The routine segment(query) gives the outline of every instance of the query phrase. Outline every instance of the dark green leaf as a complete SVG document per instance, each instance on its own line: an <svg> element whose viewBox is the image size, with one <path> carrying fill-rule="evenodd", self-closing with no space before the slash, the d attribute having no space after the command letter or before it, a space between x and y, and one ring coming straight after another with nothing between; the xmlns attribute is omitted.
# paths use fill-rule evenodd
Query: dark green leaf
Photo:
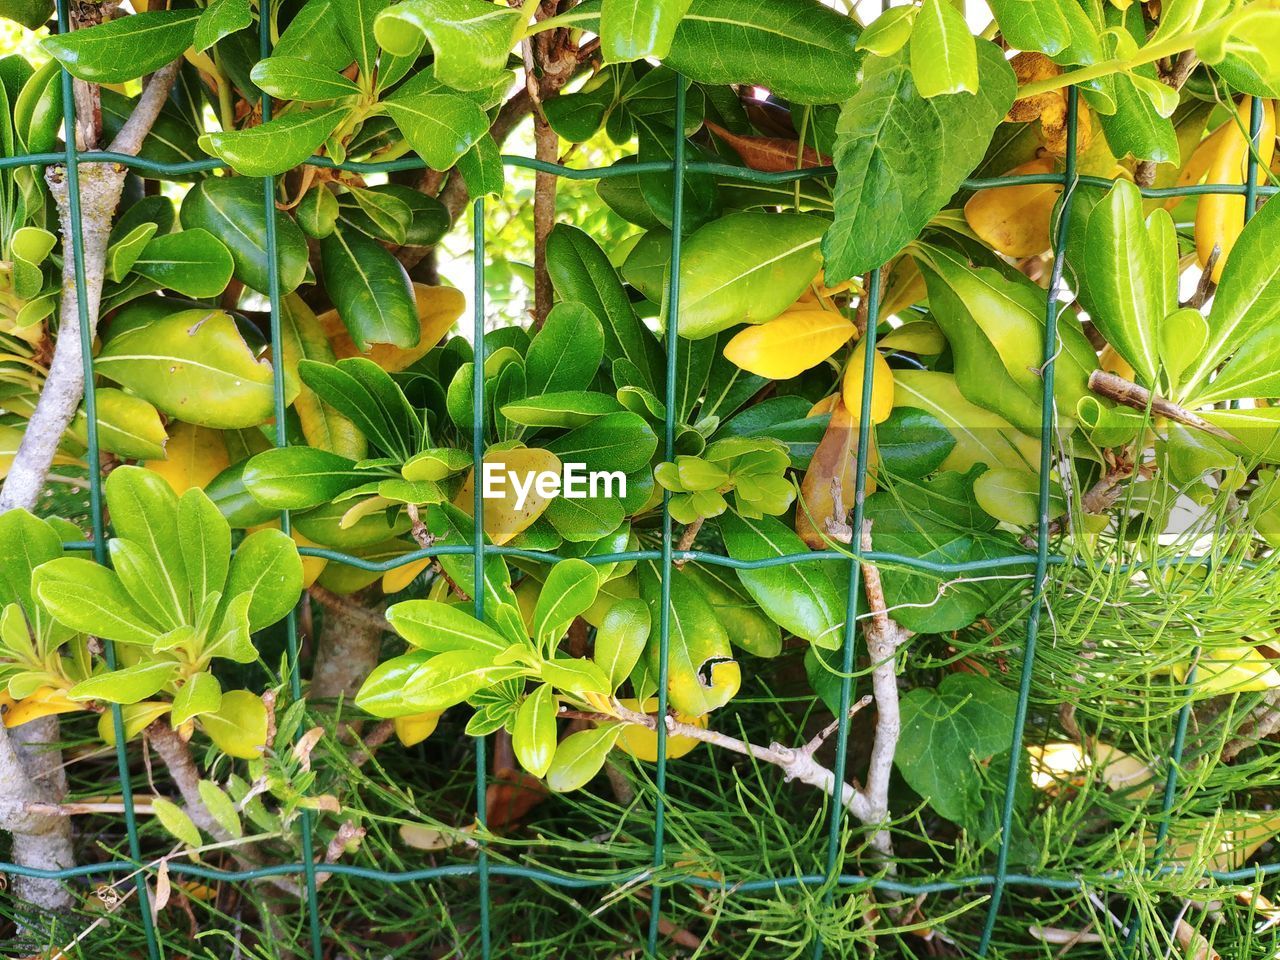
<svg viewBox="0 0 1280 960"><path fill-rule="evenodd" d="M47 37L43 42L45 49L79 79L102 84L121 83L152 73L180 56L192 44L201 10L164 10L126 16L70 33Z"/></svg>
<svg viewBox="0 0 1280 960"><path fill-rule="evenodd" d="M383 246L357 230L339 227L321 242L322 269L326 287L342 319L358 349L365 352L374 343L388 343L402 348L417 345L421 332L412 287L402 266Z"/></svg>

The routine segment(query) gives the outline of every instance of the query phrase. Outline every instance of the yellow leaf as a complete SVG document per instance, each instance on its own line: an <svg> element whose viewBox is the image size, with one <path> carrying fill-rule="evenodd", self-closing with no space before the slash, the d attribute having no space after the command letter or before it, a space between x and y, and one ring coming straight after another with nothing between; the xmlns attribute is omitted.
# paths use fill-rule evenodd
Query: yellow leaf
<svg viewBox="0 0 1280 960"><path fill-rule="evenodd" d="M829 546L827 539L830 535L826 525L828 520L845 520L843 515L837 517L835 494L838 479L843 509L846 513L854 504L856 489L858 425L838 393L830 421L805 473L802 483L796 514L796 531L809 547L821 550ZM876 449L874 443L870 448L865 493L875 493L876 483L873 474L876 464Z"/></svg>
<svg viewBox="0 0 1280 960"><path fill-rule="evenodd" d="M739 367L755 374L777 380L789 379L823 362L854 336L856 329L854 324L838 313L817 309L788 311L763 325L745 327L724 347L724 356Z"/></svg>
<svg viewBox="0 0 1280 960"><path fill-rule="evenodd" d="M443 711L432 711L412 715L394 718L393 722L396 735L404 747L410 747L427 739L435 730Z"/></svg>
<svg viewBox="0 0 1280 960"><path fill-rule="evenodd" d="M169 438L165 445L166 459L144 461L143 466L162 476L179 496L194 486L202 489L230 463L221 431L180 421L172 421L169 428Z"/></svg>
<svg viewBox="0 0 1280 960"><path fill-rule="evenodd" d="M871 421L876 424L884 422L890 415L894 406L895 384L894 373L877 350L873 365L873 382L870 409ZM857 346L850 358L844 376L842 390L844 403L855 423L860 421L862 409L863 378L865 362L866 340Z"/></svg>
<svg viewBox="0 0 1280 960"><path fill-rule="evenodd" d="M1221 694L1269 690L1280 685L1280 674L1271 661L1254 647L1242 644L1205 649L1196 664L1193 686L1196 698L1204 698ZM1186 665L1180 665L1172 671L1179 681L1186 682L1189 671Z"/></svg>
<svg viewBox="0 0 1280 960"><path fill-rule="evenodd" d="M496 546L504 544L529 527L548 507L553 498L540 496L531 486L522 505L517 507L516 484L524 489L533 482L535 475L544 471L560 474L562 465L559 459L551 452L537 448L520 448L510 450L489 452L484 459L485 464L497 464L504 477L500 497L484 498L483 523L485 532ZM469 516L473 513L474 470L472 469L458 494L454 497L453 504ZM514 482L505 475L508 471L516 476Z"/></svg>
<svg viewBox="0 0 1280 960"><path fill-rule="evenodd" d="M1207 870L1226 871L1240 868L1266 843L1280 833L1280 814L1241 810L1223 810L1215 817L1178 818L1171 823L1167 844L1169 850L1168 859L1174 862L1190 862L1208 853L1203 866ZM1143 838L1148 847L1154 846L1154 830Z"/></svg>
<svg viewBox="0 0 1280 960"><path fill-rule="evenodd" d="M359 352L335 309L320 315L319 320L339 359L357 356L367 356L388 372L394 373L406 369L439 343L467 307L465 297L457 288L441 286L435 287L414 282L414 291L421 332L419 342L411 348L401 348L388 344L376 344L366 353Z"/></svg>
<svg viewBox="0 0 1280 960"><path fill-rule="evenodd" d="M6 728L12 728L43 717L84 710L85 704L68 699L64 690L48 686L38 688L31 696L15 702L6 697L12 705L4 710L3 723Z"/></svg>
<svg viewBox="0 0 1280 960"><path fill-rule="evenodd" d="M1106 743L1094 741L1087 747L1071 742L1054 742L1026 747L1031 760L1032 784L1041 789L1054 789L1064 781L1073 781L1091 770L1095 770L1107 788L1115 791L1132 790L1135 799L1141 799L1150 795L1155 789L1154 775L1150 768L1140 760Z"/></svg>
<svg viewBox="0 0 1280 960"><path fill-rule="evenodd" d="M657 732L638 724L625 724L616 745L638 760L653 763L657 761ZM688 736L667 736L667 759L679 759L693 750L701 742ZM643 710L639 707L637 699L620 699L621 706L633 711L649 713L657 710L658 702L655 697L647 701ZM675 718L680 722L706 729L708 724L707 715L697 717L678 713Z"/></svg>
<svg viewBox="0 0 1280 960"><path fill-rule="evenodd" d="M810 418L832 413L835 409L841 398L840 393L834 393L815 403L806 414L806 418Z"/></svg>
<svg viewBox="0 0 1280 960"><path fill-rule="evenodd" d="M965 204L964 215L971 229L989 246L998 252L1016 258L1035 256L1047 250L1051 246L1050 223L1053 209L1062 190L1058 184L1022 184L978 190ZM1042 158L1020 165L1008 171L1005 176L1053 173L1055 164L1051 158Z"/></svg>
<svg viewBox="0 0 1280 960"><path fill-rule="evenodd" d="M418 575L432 564L432 558L424 558L386 571L383 575L381 582L381 588L384 594L393 594L405 589Z"/></svg>

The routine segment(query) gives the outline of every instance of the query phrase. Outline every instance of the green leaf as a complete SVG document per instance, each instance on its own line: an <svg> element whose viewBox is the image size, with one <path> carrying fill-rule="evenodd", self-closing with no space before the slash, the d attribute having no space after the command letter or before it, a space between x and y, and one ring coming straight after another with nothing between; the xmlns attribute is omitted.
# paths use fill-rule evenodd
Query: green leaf
<svg viewBox="0 0 1280 960"><path fill-rule="evenodd" d="M225 596L231 598L248 593L252 598L248 611L250 629L255 632L280 620L297 604L302 588L303 576L301 560L291 537L279 530L266 529L253 532L241 542L232 560L226 584Z"/></svg>
<svg viewBox="0 0 1280 960"><path fill-rule="evenodd" d="M601 52L605 63L633 61L648 57L663 59L668 55L678 24L693 0L603 0L600 15Z"/></svg>
<svg viewBox="0 0 1280 960"><path fill-rule="evenodd" d="M494 84L505 70L508 55L515 44L523 18L521 11L481 0L405 0L378 15L375 25L375 35L379 44L387 51L396 55L406 55L416 51L420 43L417 32L425 36L434 53L434 75L442 83L460 90L481 90Z"/></svg>
<svg viewBox="0 0 1280 960"><path fill-rule="evenodd" d="M835 201L835 221L825 236L826 282L831 285L878 267L898 253L952 197L965 177L979 165L992 134L1014 100L1015 79L1001 51L988 41L978 42L980 84L977 94L949 94L926 100L918 92L905 56L872 59L865 66L862 88L843 105L836 133L834 160L838 173Z"/></svg>
<svg viewBox="0 0 1280 960"><path fill-rule="evenodd" d="M491 135L487 134L480 137L473 147L458 159L457 167L471 196L476 197L495 195L501 195L505 185L505 175L499 147Z"/></svg>
<svg viewBox="0 0 1280 960"><path fill-rule="evenodd" d="M366 78L373 78L378 57L378 51L374 41L374 22L379 13L390 5L393 0L344 0L333 7L340 33L353 54L360 72Z"/></svg>
<svg viewBox="0 0 1280 960"><path fill-rule="evenodd" d="M711 606L692 581L680 576L673 576L670 585L668 660L668 679L670 703L678 711L695 717L725 705L737 692L741 682L741 669L734 659L725 627L718 621ZM662 608L661 573L657 563L643 560L639 566L640 594L649 606L652 622L659 622ZM659 635L651 633L646 653L645 663L650 676L659 676L661 648Z"/></svg>
<svg viewBox="0 0 1280 960"><path fill-rule="evenodd" d="M1003 273L991 267L974 267L963 255L949 249L920 244L918 260L928 288L932 313L954 351L955 382L968 400L995 412L1030 435L1039 435L1043 381L1038 371L1043 363L1044 291L1018 273ZM1074 315L1064 312L1057 321L1061 347L1055 359L1054 397L1062 417L1073 417L1080 400L1090 395L1088 381L1099 360Z"/></svg>
<svg viewBox="0 0 1280 960"><path fill-rule="evenodd" d="M391 718L410 715L421 711L407 703L406 688L410 677L431 658L432 654L422 651L412 651L405 655L393 658L378 665L365 680L355 698L356 704L371 715L383 718Z"/></svg>
<svg viewBox="0 0 1280 960"><path fill-rule="evenodd" d="M1224 361L1262 330L1275 327L1280 320L1280 264L1272 254L1280 240L1280 204L1266 203L1250 220L1238 238L1225 267L1208 315L1209 341L1198 363L1186 378L1188 393L1194 393Z"/></svg>
<svg viewBox="0 0 1280 960"><path fill-rule="evenodd" d="M296 167L311 157L338 127L351 109L347 104L293 111L249 129L206 133L200 137L201 145L206 151L227 163L242 175L249 177L265 177L274 176Z"/></svg>
<svg viewBox="0 0 1280 960"><path fill-rule="evenodd" d="M901 702L902 728L895 763L906 782L942 816L959 823L981 809L980 789L981 779L973 761L985 761L1008 748L1012 741L1015 710L1015 695L985 678L973 673L953 673L946 675L937 689L917 688L908 692Z"/></svg>
<svg viewBox="0 0 1280 960"><path fill-rule="evenodd" d="M185 228L204 228L218 238L230 251L234 264L234 275L252 289L264 294L269 292L266 232L266 198L261 182L241 177L211 177L198 182L182 201L180 219ZM275 210L275 220L280 292L285 295L297 288L305 278L308 261L306 238L291 218L284 211Z"/></svg>
<svg viewBox="0 0 1280 960"><path fill-rule="evenodd" d="M534 637L540 642L557 641L574 619L588 609L595 601L599 588L599 578L592 565L581 559L569 558L560 561L554 565L543 584L535 607L532 624Z"/></svg>
<svg viewBox="0 0 1280 960"><path fill-rule="evenodd" d="M609 680L593 661L570 657L559 657L542 662L540 668L542 679L554 687L570 695L581 697L592 695L605 695L610 691Z"/></svg>
<svg viewBox="0 0 1280 960"><path fill-rule="evenodd" d="M363 233L353 229L346 229L340 224L333 233L321 241L322 271L327 289L357 348L363 352L376 343L386 343L401 347L413 347L420 339L421 329L412 288L404 269L386 248Z"/></svg>
<svg viewBox="0 0 1280 960"><path fill-rule="evenodd" d="M531 400L547 394L558 394L564 391L580 390L594 379L604 354L604 334L599 317L583 303L559 302L551 308L542 327L533 338L525 356L526 387Z"/></svg>
<svg viewBox="0 0 1280 960"><path fill-rule="evenodd" d="M191 719L215 712L222 706L222 691L220 683L211 672L201 671L193 674L179 690L173 699L171 722L175 727Z"/></svg>
<svg viewBox="0 0 1280 960"><path fill-rule="evenodd" d="M547 786L555 793L564 793L579 789L587 784L600 770L623 729L622 724L610 724L573 733L559 744L546 775Z"/></svg>
<svg viewBox="0 0 1280 960"><path fill-rule="evenodd" d="M651 631L651 619L648 606L641 599L626 599L613 602L597 630L593 659L609 680L611 687L610 692L616 691L631 674L643 653Z"/></svg>
<svg viewBox="0 0 1280 960"><path fill-rule="evenodd" d="M225 832L235 839L243 836L243 828L235 804L227 794L211 781L201 779L197 786L202 801L209 814ZM176 719L172 722L177 723Z"/></svg>
<svg viewBox="0 0 1280 960"><path fill-rule="evenodd" d="M354 60L354 53L346 42L339 25L339 15L335 8L342 0L307 0L281 35L273 50L273 56L283 56L307 60L337 70L345 69ZM256 58L258 52L255 40L251 55Z"/></svg>
<svg viewBox="0 0 1280 960"><path fill-rule="evenodd" d="M831 649L840 647L847 603L843 565L834 561L812 561L801 563L738 570L738 576L743 586L765 613L786 630L819 646ZM750 521L727 511L718 521L728 555L737 561L752 561L809 552L802 539L780 521L771 517Z"/></svg>
<svg viewBox="0 0 1280 960"><path fill-rule="evenodd" d="M505 404L501 408L501 414L510 421L523 426L538 427L562 427L569 428L583 425L598 417L611 413L622 412L625 408L611 395L578 390L547 393L539 395L532 395L518 402Z"/></svg>
<svg viewBox="0 0 1280 960"><path fill-rule="evenodd" d="M79 79L99 84L117 84L149 74L179 57L192 44L201 10L173 10L133 14L70 33L47 37L42 42L46 51L65 66L70 73Z"/></svg>
<svg viewBox="0 0 1280 960"><path fill-rule="evenodd" d="M964 92L977 93L979 81L976 47L963 13L948 0L924 0L913 26L910 42L910 61L912 73L919 95L927 99L942 95Z"/></svg>
<svg viewBox="0 0 1280 960"><path fill-rule="evenodd" d="M1061 0L990 0L990 6L999 24L1003 38L1014 48L1025 51L1039 51L1051 57L1055 56L1068 46L1072 39L1071 26L1061 8Z"/></svg>
<svg viewBox="0 0 1280 960"><path fill-rule="evenodd" d="M263 91L276 98L309 102L325 101L360 95L360 89L356 84L339 73L311 60L276 55L260 61L252 69L251 78Z"/></svg>
<svg viewBox="0 0 1280 960"><path fill-rule="evenodd" d="M308 190L296 208L296 216L298 225L306 235L315 239L321 239L334 231L339 212L338 201L332 190L322 185Z"/></svg>
<svg viewBox="0 0 1280 960"><path fill-rule="evenodd" d="M615 269L595 240L582 230L567 224L557 224L548 236L546 250L548 272L560 300L584 304L601 324L604 336L604 356L610 360L624 358L633 363L639 382L633 384L657 394L663 365L662 354L658 342L636 314Z"/></svg>
<svg viewBox="0 0 1280 960"><path fill-rule="evenodd" d="M974 495L978 503L988 514L1003 522L1019 526L1031 526L1037 523L1040 513L1039 478L1029 471L1006 468L996 468L983 473L974 483ZM1047 508L1049 520L1065 513L1066 506L1061 489L1055 481L1051 486L1051 492Z"/></svg>
<svg viewBox="0 0 1280 960"><path fill-rule="evenodd" d="M454 605L434 600L408 600L390 606L386 612L387 619L393 629L414 647L435 654L459 650L486 652L491 658L510 647L509 641L490 627Z"/></svg>
<svg viewBox="0 0 1280 960"><path fill-rule="evenodd" d="M112 567L124 588L148 617L166 631L182 626L189 619L188 604L185 597L180 601L168 593L168 581L157 557L132 540L116 537L108 543Z"/></svg>
<svg viewBox="0 0 1280 960"><path fill-rule="evenodd" d="M107 278L113 282L122 281L158 229L158 224L147 222L138 225L119 240L112 242L107 252L106 271ZM15 284L19 278L15 272Z"/></svg>
<svg viewBox="0 0 1280 960"><path fill-rule="evenodd" d="M900 407L893 410L889 418L875 428L875 442L881 469L895 477L914 479L926 476L940 466L956 446L956 440L939 420L924 410L910 407Z"/></svg>
<svg viewBox="0 0 1280 960"><path fill-rule="evenodd" d="M162 797L155 797L152 801L152 809L162 826L174 837L191 848L199 848L203 843L200 832L188 815L174 803Z"/></svg>
<svg viewBox="0 0 1280 960"><path fill-rule="evenodd" d="M197 425L226 429L253 427L271 418L274 411L273 377L270 363L255 357L232 317L219 309L207 308L180 311L109 337L95 361L95 370L154 404L162 412Z"/></svg>
<svg viewBox="0 0 1280 960"><path fill-rule="evenodd" d="M367 453L367 440L352 421L322 399L304 380L294 403L303 436L310 446L356 460L363 459ZM309 306L295 293L283 298L280 309L281 348L286 376L299 377L299 365L305 361L332 365L336 360L336 355L321 323ZM326 189L323 194L331 196Z"/></svg>
<svg viewBox="0 0 1280 960"><path fill-rule="evenodd" d="M1039 462L1039 444L1015 428L998 414L970 402L960 391L953 374L930 371L895 370L895 401L898 405L924 410L945 426L956 441L954 448L942 465L944 469L966 471L976 464L1026 467Z"/></svg>
<svg viewBox="0 0 1280 960"><path fill-rule="evenodd" d="M1128 180L1118 180L1089 214L1085 234L1085 268L1092 303L1091 318L1104 338L1135 370L1144 384L1154 387L1159 366L1158 327L1165 314L1162 288L1157 271L1156 253L1144 223L1143 201L1138 187Z"/></svg>
<svg viewBox="0 0 1280 960"><path fill-rule="evenodd" d="M160 580L157 591L165 596L168 608L181 620L181 613L189 608L190 588L186 576L179 538L177 496L167 481L154 472L139 467L123 466L112 472L104 486L107 504L117 536L135 543L158 563Z"/></svg>
<svg viewBox="0 0 1280 960"><path fill-rule="evenodd" d="M133 704L153 696L165 687L177 671L178 663L171 662L145 662L133 666L101 673L76 684L67 691L69 699L80 701L100 701L108 703Z"/></svg>
<svg viewBox="0 0 1280 960"><path fill-rule="evenodd" d="M250 27L254 21L250 0L212 0L201 14L194 33L193 46L198 53L211 47L224 37Z"/></svg>
<svg viewBox="0 0 1280 960"><path fill-rule="evenodd" d="M404 245L413 217L413 212L408 203L393 194L352 186L338 200L340 213L343 220L376 240L383 240L396 245Z"/></svg>
<svg viewBox="0 0 1280 960"><path fill-rule="evenodd" d="M447 170L483 138L489 127L488 117L477 103L467 97L448 91L429 73L423 72L409 81L382 103L412 148L434 170Z"/></svg>
<svg viewBox="0 0 1280 960"><path fill-rule="evenodd" d="M822 218L801 214L775 214L759 212L733 212L700 228L685 242L681 264L678 330L681 337L696 339L708 337L740 322L763 323L780 315L813 282L821 266L820 240L827 224ZM671 313L664 294L664 314Z"/></svg>
<svg viewBox="0 0 1280 960"><path fill-rule="evenodd" d="M471 542L473 534L472 518L451 504L430 504L425 514L429 530L436 539L451 544L466 544ZM496 610L501 604L519 606L511 586L510 574L503 556L490 554L485 558L484 573L484 586L485 610ZM472 597L476 596L476 585L474 559L470 556L442 555L438 559L443 569L465 594ZM511 637L513 641L524 638Z"/></svg>
<svg viewBox="0 0 1280 960"><path fill-rule="evenodd" d="M550 684L545 683L538 686L521 704L516 714L512 735L512 748L522 767L535 777L545 776L552 762L557 747L557 702Z"/></svg>
<svg viewBox="0 0 1280 960"><path fill-rule="evenodd" d="M415 450L419 449L424 438L421 421L396 382L373 361L362 357L351 357L330 365L308 360L299 362L299 371L304 383L314 389L325 402L349 418L368 440L388 455L407 461Z"/></svg>
<svg viewBox="0 0 1280 960"><path fill-rule="evenodd" d="M884 9L880 16L870 23L858 39L857 49L868 51L877 56L885 57L892 56L904 47L911 37L913 25L920 8L912 4Z"/></svg>
<svg viewBox="0 0 1280 960"><path fill-rule="evenodd" d="M779 97L798 103L829 103L843 101L856 92L861 56L855 51L860 29L853 19L839 13L816 0L700 0L693 0L676 30L665 64L696 82L709 85L738 84L763 86Z"/></svg>
<svg viewBox="0 0 1280 960"><path fill-rule="evenodd" d="M268 450L254 456L243 470L244 483L249 492L258 503L276 510L301 510L327 503L340 494L371 479L373 474L356 469L355 461L317 448L300 446Z"/></svg>
<svg viewBox="0 0 1280 960"><path fill-rule="evenodd" d="M562 463L582 463L588 471L613 471L631 472L647 465L657 448L657 437L652 428L642 417L628 411L605 415L572 430L546 445L546 449L555 454Z"/></svg>
<svg viewBox="0 0 1280 960"><path fill-rule="evenodd" d="M162 287L174 290L186 296L202 299L215 298L224 291L232 276L235 263L229 251L213 234L202 228L194 228L155 237L149 241L132 266L134 271Z"/></svg>
<svg viewBox="0 0 1280 960"><path fill-rule="evenodd" d="M159 413L152 404L138 397L110 387L100 386L96 395L100 447L123 457L142 459L163 459L168 436ZM87 441L87 420L82 409L78 412L71 431L79 440L83 435Z"/></svg>
<svg viewBox="0 0 1280 960"><path fill-rule="evenodd" d="M690 563L682 568L680 575L690 579L706 600L718 620L724 627L732 644L752 655L769 658L777 656L782 651L782 640L780 627L766 616L747 594L735 572L728 568L709 564ZM599 647L599 632L597 638L597 651Z"/></svg>
<svg viewBox="0 0 1280 960"><path fill-rule="evenodd" d="M268 718L266 708L260 697L246 690L232 690L224 693L218 711L200 717L201 727L219 749L230 756L243 759L256 759L260 757L266 742L268 729Z"/></svg>
<svg viewBox="0 0 1280 960"><path fill-rule="evenodd" d="M19 603L27 620L40 632L43 611L33 600L32 572L47 561L61 557L63 552L59 535L52 525L24 510L12 510L0 515L0 541L6 545L0 553L0 608Z"/></svg>
<svg viewBox="0 0 1280 960"><path fill-rule="evenodd" d="M405 689L406 702L419 712L443 710L465 700L481 688L519 674L524 668L494 665L494 653L487 649L472 650L455 650L432 656L407 679Z"/></svg>

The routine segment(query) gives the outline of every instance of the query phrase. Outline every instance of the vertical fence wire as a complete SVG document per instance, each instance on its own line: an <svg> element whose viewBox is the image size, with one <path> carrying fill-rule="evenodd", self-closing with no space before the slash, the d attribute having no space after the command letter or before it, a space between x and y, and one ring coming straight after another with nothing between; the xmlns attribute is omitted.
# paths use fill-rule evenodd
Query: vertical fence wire
<svg viewBox="0 0 1280 960"><path fill-rule="evenodd" d="M1035 578L1028 619L1014 720L1009 764L1000 816L999 840L993 885L978 949L979 957L985 957L989 950L1007 880L1015 800L1038 636L1044 607L1044 589L1047 576L1050 531L1051 473L1053 465L1055 416L1054 389L1055 360L1058 350L1057 326L1059 313L1058 295L1062 282L1073 201L1077 185L1077 124L1079 105L1077 88L1068 87L1067 136L1064 182L1053 244L1053 265L1047 290L1043 350L1039 479Z"/></svg>
<svg viewBox="0 0 1280 960"><path fill-rule="evenodd" d="M657 788L652 865L655 877L652 885L647 948L648 957L656 958L661 916L662 888L655 878L665 863L665 831L667 752L667 729L662 719L667 716L668 702L671 579L672 575L672 518L670 510L671 492L664 487L662 501L662 543L659 626L659 671L657 682L656 764L655 784ZM664 460L674 461L675 429L674 418L676 387L685 159L685 82L683 76L676 74L673 158L671 165L673 214L665 335Z"/></svg>
<svg viewBox="0 0 1280 960"><path fill-rule="evenodd" d="M862 390L860 400L851 549L856 556L849 559L849 581L846 599L846 619L843 632L840 689L836 751L833 767L834 782L837 786L846 782L849 732L855 653L856 617L862 570L857 555L861 553L862 531L865 520L866 483L869 466L871 416L873 405L876 341L883 271L879 267L871 271L864 295L867 301ZM831 798L826 857L826 870L829 880L833 880L838 872L842 845L842 825L845 812L838 786ZM822 960L825 948L821 939L814 939L813 960ZM834 897L834 886L824 894L828 902ZM874 831L877 825L869 825Z"/></svg>
<svg viewBox="0 0 1280 960"><path fill-rule="evenodd" d="M485 355L485 226L484 199L481 195L473 203L473 257L474 281L473 326L474 355L472 388L473 502L473 600L475 617L483 622L486 583L483 487L484 430L486 413L484 373ZM480 916L481 956L486 960L491 956L491 939L489 857L482 838L477 857ZM476 773L476 817L479 833L483 834L487 816L487 756L485 735L478 735L474 738Z"/></svg>
<svg viewBox="0 0 1280 960"><path fill-rule="evenodd" d="M71 74L63 67L60 72L65 140L65 171L68 193L68 218L72 236L72 252L84 387L84 409L86 420L86 462L89 468L90 504L94 560L100 564L107 564L96 398L93 363L93 332L90 328L84 252L74 89ZM121 705L113 702L110 706L117 768L124 811L129 855L139 870L135 880L140 918L150 960L161 960L163 952L156 933L142 857L127 749L127 737ZM68 0L56 0L58 33L70 33ZM103 641L104 660L109 670L115 670L117 665L115 643Z"/></svg>
<svg viewBox="0 0 1280 960"><path fill-rule="evenodd" d="M1174 734L1167 757L1168 767L1163 788L1152 856L1149 866L1150 873L1157 873L1164 864L1167 840L1172 824L1171 817L1177 795L1182 763L1195 695L1195 683L1203 648L1198 646L1195 650L1191 665L1181 685L1183 700L1178 712ZM1250 142L1244 169L1245 178L1242 213L1243 225L1247 225L1255 211L1257 192L1257 178L1259 173L1258 152L1262 121L1263 99L1254 95L1251 100L1249 138ZM1142 916L1133 912L1131 903L1128 914L1132 918L1125 940L1125 956L1129 955L1136 943L1142 924ZM1227 251L1222 250L1219 257L1225 258Z"/></svg>
<svg viewBox="0 0 1280 960"><path fill-rule="evenodd" d="M277 212L275 198L276 182L274 177L264 177L263 194L270 317L270 337L272 353L273 396L275 423L275 446L279 448L288 445L281 319L281 298L276 220ZM301 848L308 930L313 960L323 960L323 940L319 915L316 873L313 851L313 813L308 809L302 809L299 819L299 840ZM302 701L300 653L296 604L286 616L288 663L288 681L291 702ZM264 3L259 9L259 56L264 59L270 55L272 6ZM271 120L272 107L271 96L264 91L261 98L262 122ZM286 534L291 534L291 523L288 509L280 512L280 528Z"/></svg>

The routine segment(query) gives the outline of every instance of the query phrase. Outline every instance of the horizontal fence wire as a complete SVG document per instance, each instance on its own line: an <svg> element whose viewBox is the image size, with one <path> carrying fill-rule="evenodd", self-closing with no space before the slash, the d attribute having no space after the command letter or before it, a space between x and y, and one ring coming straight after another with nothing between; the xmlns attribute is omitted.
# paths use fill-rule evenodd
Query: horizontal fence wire
<svg viewBox="0 0 1280 960"><path fill-rule="evenodd" d="M1069 875L1009 872L1008 863L1016 764L1011 764L1001 810L999 844L994 872L918 881L838 872L844 829L842 806L833 802L826 833L826 872L738 881L665 869L666 728L659 723L652 863L629 871L588 876L491 861L491 851L480 841L474 862L410 870L392 870L339 863L324 865L326 873L398 884L475 877L480 901L480 956L491 957L490 880L494 877L528 880L570 890L651 882L651 901L647 940L648 955L657 957L663 889L677 885L729 893L750 893L806 887L837 891L875 890L908 896L965 891L990 891L978 955L988 952L1004 892L1013 886L1078 891L1180 874L1183 865L1161 863L1159 848L1150 868ZM659 716L666 711L671 569L676 561L691 560L738 570L842 559L850 565L848 611L855 608L862 563L891 564L943 575L1025 570L1032 585L1011 755L1018 756L1027 716L1047 569L1076 561L1049 551L1049 514L1054 420L1053 375L1065 247L1071 227L1071 200L1080 187L1109 188L1115 180L1078 174L1076 134L1079 95L1073 86L1068 93L1068 144L1064 173L967 178L961 187L971 190L1031 184L1059 184L1064 191L1046 300L1039 502L1035 551L969 562L943 562L876 550L824 550L745 561L701 550L674 550L668 491L663 492L661 550L634 550L580 558L594 564L644 559L661 563ZM502 155L503 165L573 180L599 180L642 173L668 173L672 176L673 224L666 350L665 458L674 457L674 395L684 172L705 173L750 183L779 185L834 176L833 166L768 173L722 163L685 160L683 131L684 87L678 84L673 160L577 168L521 156ZM79 207L78 168L83 163L113 163L150 174L181 175L227 169L217 158L168 163L117 153L76 149L72 77L62 70L66 151L0 157L0 170L26 166L64 166L68 177L79 327L84 363L88 463L97 464L98 428ZM142 857L121 709L111 709L130 858L49 870L0 862L0 874L60 880L149 874L161 863ZM557 554L485 543L481 489L474 485L472 544L438 544L380 562L325 548L301 547L299 553L371 571L386 571L430 557L472 554L476 584L483 584L486 556L508 556L550 564L562 559ZM319 960L323 952L310 811L300 818L301 861L233 870L168 861L169 873L212 881L243 881L302 875L312 955ZM1246 221L1260 198L1274 195L1280 187L1256 184L1257 152L1250 152L1246 182L1139 188L1150 199L1223 195L1244 195ZM838 782L845 780L856 636L853 615L844 628L835 774ZM471 205L474 248L473 343L482 357L485 322L485 209L482 197ZM275 177L263 178L267 230L271 340L275 357L280 351L280 293L275 250ZM98 563L107 563L100 469L89 476L93 540L64 543L68 550L91 551ZM305 164L369 175L426 168L419 158L407 157L385 162L341 162L313 156ZM1187 698L1180 709L1161 808L1163 822L1173 807L1190 705ZM484 459L484 364L474 364L473 465L478 472ZM870 417L860 416L854 531L862 530ZM485 737L474 737L476 820L483 835L487 785ZM296 609L287 617L289 689L295 700L302 695ZM1224 885L1280 875L1280 863L1199 874ZM147 883L137 881L138 908L151 960L164 957L148 903ZM875 270L868 285L867 341L873 346L879 318L880 270ZM284 381L277 364L274 385L277 447L286 445ZM1151 563L1108 563L1108 569L1124 571L1212 561L1190 556ZM861 411L869 410L874 383L873 348L866 351ZM59 32L67 32L67 0L57 0ZM270 54L268 20L260 26L261 56ZM1259 101L1255 98L1250 132L1256 143L1260 126ZM477 588L473 612L484 616L484 591ZM114 646L104 643L105 663L115 668ZM263 119L270 116L271 100L263 95ZM815 942L812 956L820 960L823 944ZM1169 825L1160 823L1161 845ZM289 531L288 511L280 522Z"/></svg>

